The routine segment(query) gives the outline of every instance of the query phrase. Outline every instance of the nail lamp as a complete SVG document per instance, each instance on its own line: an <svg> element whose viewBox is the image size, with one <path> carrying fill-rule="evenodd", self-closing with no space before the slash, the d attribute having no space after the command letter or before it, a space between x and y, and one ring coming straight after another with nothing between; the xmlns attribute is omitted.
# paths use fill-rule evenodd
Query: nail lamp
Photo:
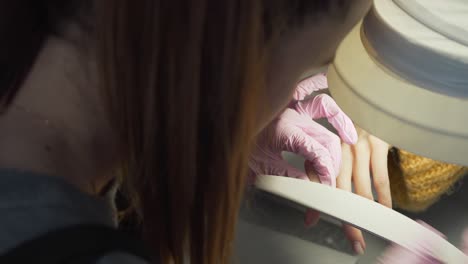
<svg viewBox="0 0 468 264"><path fill-rule="evenodd" d="M446 162L468 166L468 0L375 0L372 8L366 17L351 31L338 48L335 61L329 68L328 78L330 91L336 101L357 125L374 135L395 146L419 155Z"/></svg>
<svg viewBox="0 0 468 264"><path fill-rule="evenodd" d="M329 68L327 77L330 91L336 101L357 125L393 145L414 153L438 160L468 166L468 0L374 0L374 5L368 14L343 41L337 51L335 61ZM284 177L263 175L258 177L256 184L257 188L317 210L411 250L421 240L433 241L435 245L433 254L444 263L468 263L467 256L445 240L407 217L378 203L348 192L316 183Z"/></svg>

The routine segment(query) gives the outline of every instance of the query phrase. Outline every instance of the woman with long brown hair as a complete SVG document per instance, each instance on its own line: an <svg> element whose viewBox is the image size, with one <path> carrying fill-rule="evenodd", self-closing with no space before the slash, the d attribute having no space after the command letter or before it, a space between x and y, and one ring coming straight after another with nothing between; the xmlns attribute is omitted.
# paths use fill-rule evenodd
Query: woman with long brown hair
<svg viewBox="0 0 468 264"><path fill-rule="evenodd" d="M229 262L239 204L243 192L250 148L255 136L289 101L296 83L305 71L326 65L333 57L336 47L344 36L369 8L370 0L280 0L262 1L240 0L140 0L65 1L59 0L5 0L0 3L0 94L2 101L2 114L0 119L0 200L3 206L0 234L0 247L5 254L31 240L70 227L86 224L113 226L113 211L103 197L112 195L117 179L121 180L141 221L143 238L155 263L178 263L209 264ZM142 263L139 259L117 246L94 251L91 255L103 263ZM82 245L55 237L61 250L49 249L46 255L59 254L62 249ZM92 232L97 239L108 233L109 243L114 244L112 232ZM95 263L83 258L82 263Z"/></svg>

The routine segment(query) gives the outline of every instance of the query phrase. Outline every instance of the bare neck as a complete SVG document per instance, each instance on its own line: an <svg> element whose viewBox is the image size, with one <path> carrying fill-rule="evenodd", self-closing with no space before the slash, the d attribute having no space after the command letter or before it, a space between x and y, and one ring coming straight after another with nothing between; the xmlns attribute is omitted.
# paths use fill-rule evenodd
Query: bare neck
<svg viewBox="0 0 468 264"><path fill-rule="evenodd" d="M86 193L95 194L102 188L112 175L116 151L114 137L104 115L103 107L100 103L97 88L92 80L88 66L70 43L56 38L51 38L46 43L29 75L25 81L8 111L0 117L0 167L26 170L63 178L73 184Z"/></svg>

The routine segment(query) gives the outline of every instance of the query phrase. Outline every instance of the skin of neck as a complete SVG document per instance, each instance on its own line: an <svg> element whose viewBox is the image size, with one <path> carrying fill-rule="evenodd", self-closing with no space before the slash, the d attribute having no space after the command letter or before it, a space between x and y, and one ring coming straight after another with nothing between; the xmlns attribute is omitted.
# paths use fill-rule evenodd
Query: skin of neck
<svg viewBox="0 0 468 264"><path fill-rule="evenodd" d="M117 144L113 132L104 115L104 111L92 73L93 63L80 53L74 45L62 39L52 37L47 40L34 65L8 110L0 118L0 168L11 168L59 177L63 178L84 192L93 195L97 195L113 176L117 158L115 153Z"/></svg>

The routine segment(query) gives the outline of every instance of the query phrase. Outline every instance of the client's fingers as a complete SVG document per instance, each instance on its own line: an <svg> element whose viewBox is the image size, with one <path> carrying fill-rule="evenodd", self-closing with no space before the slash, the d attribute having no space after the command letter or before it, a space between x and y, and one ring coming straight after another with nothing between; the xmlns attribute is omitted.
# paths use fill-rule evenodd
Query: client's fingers
<svg viewBox="0 0 468 264"><path fill-rule="evenodd" d="M337 179L337 188L339 188L351 192L352 190L352 181L353 161L353 157L351 149L351 146L343 143L342 146L342 160L341 169ZM343 229L346 236L351 243L354 250L357 254L363 254L366 247L364 239L361 231L349 225L344 224Z"/></svg>
<svg viewBox="0 0 468 264"><path fill-rule="evenodd" d="M366 247L366 245L362 232L358 229L350 225L344 223L343 228L345 235L350 242L351 242L351 246L352 246L355 253L360 255L364 254Z"/></svg>
<svg viewBox="0 0 468 264"><path fill-rule="evenodd" d="M360 139L356 145L352 146L353 163L352 174L352 179L355 193L363 197L373 200L373 196L372 192L370 172L370 147L368 139Z"/></svg>
<svg viewBox="0 0 468 264"><path fill-rule="evenodd" d="M377 194L378 202L385 206L392 208L392 200L390 186L389 176L388 172L387 159L389 149L389 145L381 140L373 136L370 136L371 154L371 159L372 177L374 186Z"/></svg>
<svg viewBox="0 0 468 264"><path fill-rule="evenodd" d="M312 209L308 209L305 214L304 223L307 228L315 226L318 222L320 218L320 212ZM320 180L314 169L313 163L309 161L305 160L304 165L305 171L310 181L320 183Z"/></svg>

